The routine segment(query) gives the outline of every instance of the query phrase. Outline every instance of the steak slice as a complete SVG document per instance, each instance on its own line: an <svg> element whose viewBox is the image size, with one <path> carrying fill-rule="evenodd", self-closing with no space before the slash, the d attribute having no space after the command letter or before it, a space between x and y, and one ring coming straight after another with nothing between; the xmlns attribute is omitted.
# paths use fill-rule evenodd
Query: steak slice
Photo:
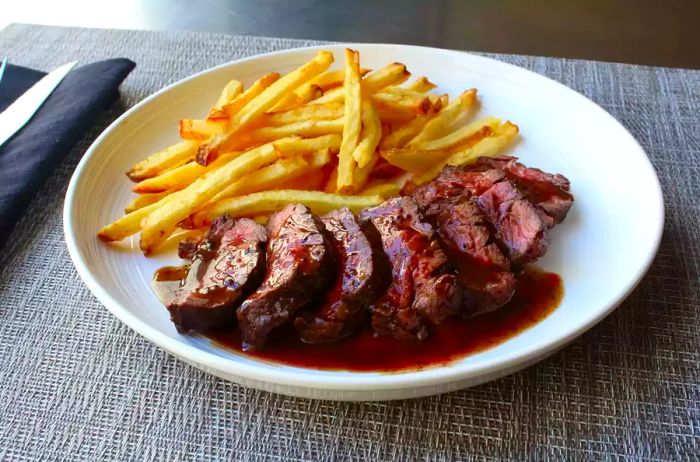
<svg viewBox="0 0 700 462"><path fill-rule="evenodd" d="M318 291L326 287L328 279L334 277L332 251L322 222L304 206L300 204L290 204L270 218L267 225L269 239L267 253L267 272L261 285L240 307L237 314L244 350L262 347L270 331L286 322L301 308L312 300Z"/></svg>
<svg viewBox="0 0 700 462"><path fill-rule="evenodd" d="M367 226L361 227L350 210L345 208L332 212L321 218L331 238L337 259L339 270L334 284L315 313L305 312L296 318L295 326L303 341L314 343L336 340L353 333L365 318L370 303L385 290L391 277L389 265L386 256L382 251L379 239Z"/></svg>
<svg viewBox="0 0 700 462"><path fill-rule="evenodd" d="M511 264L496 242L496 231L474 200L471 190L477 190L492 186L495 180L501 179L505 176L494 174L484 177L479 173L475 174L452 168L445 168L435 180L419 186L412 192L412 196L422 209L429 222L435 227L444 251L457 274L457 280L462 289L462 315L470 316L493 310L507 303L514 294L516 279L510 268ZM465 188L464 184L465 176L470 184L471 188Z"/></svg>
<svg viewBox="0 0 700 462"><path fill-rule="evenodd" d="M205 238L200 241L191 255L192 260L186 275L174 293L174 297L167 305L172 320L179 332L184 333L191 331L205 331L234 324L236 317L236 309L245 297L258 285L264 273L264 245L267 236L264 228L253 221L248 219L234 220L226 215L215 220Z"/></svg>
<svg viewBox="0 0 700 462"><path fill-rule="evenodd" d="M514 264L522 264L533 261L545 254L549 243L549 228L544 218L544 213L527 200L511 181L501 181L494 185L475 200L497 230L497 237L508 250L508 256Z"/></svg>
<svg viewBox="0 0 700 462"><path fill-rule="evenodd" d="M553 220L545 212L528 201L510 178L508 173L498 168L489 168L498 166L499 159L482 158L474 164L464 168L448 166L443 169L436 179L429 183L415 188L412 195L425 210L428 218L435 219L445 208L444 202L455 204L458 199L474 195L476 203L490 221L498 243L515 265L534 261L546 252L549 241L548 229Z"/></svg>
<svg viewBox="0 0 700 462"><path fill-rule="evenodd" d="M495 158L481 158L474 164L467 168L471 171L486 171L492 169L499 169L505 172L508 178L513 181L522 194L532 203L540 208L546 215L545 220L550 228L564 220L575 199L570 192L570 181L561 174L551 174L536 168L527 167L521 163L517 162L517 158L504 156Z"/></svg>
<svg viewBox="0 0 700 462"><path fill-rule="evenodd" d="M574 201L573 195L569 192L570 184L568 179L558 174L549 174L538 169L526 167L512 159L504 168L510 178L514 180L518 188L528 200L544 211L547 216L551 218L550 228L564 220Z"/></svg>
<svg viewBox="0 0 700 462"><path fill-rule="evenodd" d="M428 335L427 321L436 324L457 312L459 307L460 291L453 274L448 273L447 259L435 237L431 226L423 221L417 204L410 197L392 198L376 207L363 211L360 217L362 221L370 223L377 231L381 239L383 249L391 263L392 280L385 294L376 301L371 308L372 314L372 328L376 333L402 339L425 339Z"/></svg>
<svg viewBox="0 0 700 462"><path fill-rule="evenodd" d="M462 314L469 316L491 311L504 305L511 299L515 291L516 281L515 275L510 271L510 262L495 242L495 234L489 221L472 198L463 198L439 214L436 219L437 232L450 262L457 271L457 279L462 289Z"/></svg>

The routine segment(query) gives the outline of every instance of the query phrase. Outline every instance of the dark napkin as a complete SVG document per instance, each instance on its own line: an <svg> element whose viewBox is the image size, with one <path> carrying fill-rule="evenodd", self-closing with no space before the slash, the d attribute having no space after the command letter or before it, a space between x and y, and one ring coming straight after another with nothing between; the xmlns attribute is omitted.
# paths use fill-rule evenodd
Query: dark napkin
<svg viewBox="0 0 700 462"><path fill-rule="evenodd" d="M0 247L2 247L9 233L34 195L59 163L89 128L101 111L109 107L118 97L118 87L136 65L128 59L110 59L75 68L68 74L27 124L0 148ZM25 91L43 77L46 73L8 64L0 84L0 111L4 110Z"/></svg>

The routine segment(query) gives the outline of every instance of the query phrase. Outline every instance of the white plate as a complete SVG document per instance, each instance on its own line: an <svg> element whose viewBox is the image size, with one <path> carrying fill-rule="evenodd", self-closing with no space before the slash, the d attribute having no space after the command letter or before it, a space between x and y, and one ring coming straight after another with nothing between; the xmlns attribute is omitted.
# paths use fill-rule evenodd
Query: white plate
<svg viewBox="0 0 700 462"><path fill-rule="evenodd" d="M64 212L66 243L78 272L92 292L118 318L152 342L194 366L244 385L295 396L343 400L383 400L425 396L472 386L515 371L547 356L594 325L615 308L632 290L648 268L658 248L664 215L661 191L655 172L639 144L611 115L581 95L545 77L505 63L460 52L408 46L356 44L364 67L376 68L393 61L404 62L415 76L426 75L453 96L467 88L477 87L483 103L482 113L510 119L520 126L522 139L514 151L526 164L568 176L576 201L565 222L554 229L552 247L538 265L563 276L565 295L560 307L542 322L498 346L447 365L415 372L397 373L368 373L311 370L263 362L215 347L207 340L178 335L168 318L168 314L149 288L154 269L177 261L174 254L146 260L137 250L135 239L127 244L135 249L118 251L95 238L96 229L120 216L132 195L124 172L139 159L177 140L178 118L203 116L229 78L237 78L248 84L265 72L290 70L311 58L319 48L296 49L258 56L219 66L171 85L138 104L113 123L88 150L76 170L68 188ZM340 62L344 45L329 46Z"/></svg>

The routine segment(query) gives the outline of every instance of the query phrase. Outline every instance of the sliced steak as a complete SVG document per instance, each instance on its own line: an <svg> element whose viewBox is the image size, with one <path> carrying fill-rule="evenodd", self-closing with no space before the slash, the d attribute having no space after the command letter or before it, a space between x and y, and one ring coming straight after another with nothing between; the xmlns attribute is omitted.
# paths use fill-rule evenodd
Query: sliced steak
<svg viewBox="0 0 700 462"><path fill-rule="evenodd" d="M514 264L522 264L533 261L545 254L549 243L549 228L544 218L544 213L527 200L511 181L501 181L494 185L475 200L497 230L497 237L508 250L508 256Z"/></svg>
<svg viewBox="0 0 700 462"><path fill-rule="evenodd" d="M428 223L423 222L418 205L409 197L391 199L380 205L362 212L360 218L374 226L380 236L383 249L389 259L392 272L392 280L385 294L372 305L372 327L376 333L406 339L425 339L428 335L427 322L436 324L459 311L460 291L453 274L448 273L447 259L434 235L432 228Z"/></svg>
<svg viewBox="0 0 700 462"><path fill-rule="evenodd" d="M434 181L416 188L411 195L423 206L428 218L437 217L445 207L442 203L446 201L451 205L470 196L474 196L476 203L490 221L499 246L516 265L534 261L545 253L549 242L549 234L548 229L553 223L552 219L541 209L528 201L507 172L499 168L490 168L501 166L499 159L482 158L474 164L464 168L447 166Z"/></svg>
<svg viewBox="0 0 700 462"><path fill-rule="evenodd" d="M457 271L457 279L462 289L462 313L469 316L493 310L506 304L512 297L515 291L516 279L510 268L510 261L502 252L496 243L495 235L490 222L472 199L463 197L436 217L437 232L450 262Z"/></svg>
<svg viewBox="0 0 700 462"><path fill-rule="evenodd" d="M184 333L191 331L205 331L234 324L236 317L236 309L247 295L259 284L264 273L264 244L266 240L266 233L264 228L251 220L245 219L234 220L226 215L215 220L207 236L190 252L191 262L186 275L167 304L172 320L179 332ZM190 243L189 250L193 247Z"/></svg>
<svg viewBox="0 0 700 462"><path fill-rule="evenodd" d="M529 168L513 160L506 165L505 170L510 178L514 180L518 188L530 202L542 209L547 216L551 218L550 227L564 220L574 201L574 197L569 191L569 180L560 174L553 175L534 168Z"/></svg>
<svg viewBox="0 0 700 462"><path fill-rule="evenodd" d="M238 318L244 350L262 347L270 331L289 320L298 310L311 301L318 291L326 287L329 279L334 277L334 267L332 253L323 223L304 206L299 204L290 204L270 218L267 225L269 239L267 253L267 271L262 284L238 309Z"/></svg>
<svg viewBox="0 0 700 462"><path fill-rule="evenodd" d="M494 174L484 176L480 173L469 173L449 167L443 170L437 178L416 188L412 193L412 197L422 208L427 219L436 229L443 249L457 274L457 280L462 289L462 314L469 316L493 310L505 304L512 298L515 288L516 278L510 270L511 263L499 247L496 238L497 233L493 226L475 202L471 191L490 187L505 176ZM465 182L470 184L470 188L465 188Z"/></svg>
<svg viewBox="0 0 700 462"><path fill-rule="evenodd" d="M391 278L388 260L381 247L381 243L375 232L367 227L362 228L349 209L345 208L331 212L322 219L335 250L338 272L335 282L315 312L305 312L296 318L295 326L304 342L315 343L336 340L353 333L365 318L369 306L386 288Z"/></svg>
<svg viewBox="0 0 700 462"><path fill-rule="evenodd" d="M546 215L545 220L550 227L564 220L575 199L569 191L570 187L569 179L560 174L551 174L536 168L528 167L518 162L516 157L505 157L481 158L474 164L468 167L468 171L479 171L483 172L492 169L499 169L505 172L507 176L530 202L539 207Z"/></svg>

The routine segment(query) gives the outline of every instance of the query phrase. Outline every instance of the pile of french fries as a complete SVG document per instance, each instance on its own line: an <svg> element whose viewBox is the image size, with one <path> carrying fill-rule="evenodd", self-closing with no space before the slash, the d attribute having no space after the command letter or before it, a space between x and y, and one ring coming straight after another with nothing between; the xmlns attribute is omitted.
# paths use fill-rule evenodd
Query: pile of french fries
<svg viewBox="0 0 700 462"><path fill-rule="evenodd" d="M223 214L252 217L264 222L268 215L291 203L303 203L319 215L343 206L357 211L380 203L397 194L407 181L419 184L431 180L447 165L466 165L480 157L499 155L518 135L518 126L494 117L471 121L478 103L476 89L467 90L452 100L448 96L429 93L438 87L422 76L403 86L410 76L405 64L393 63L376 70L362 69L358 51L346 49L342 70L329 70L335 59L330 51L321 51L313 59L286 75L266 74L246 89L240 81L230 80L205 119L182 119L179 124L180 142L140 161L127 172L137 195L125 209L125 215L98 231L99 238L106 242L118 241L140 232L140 247L145 255L150 255L166 242L184 232L195 233L206 228L215 218Z"/></svg>

